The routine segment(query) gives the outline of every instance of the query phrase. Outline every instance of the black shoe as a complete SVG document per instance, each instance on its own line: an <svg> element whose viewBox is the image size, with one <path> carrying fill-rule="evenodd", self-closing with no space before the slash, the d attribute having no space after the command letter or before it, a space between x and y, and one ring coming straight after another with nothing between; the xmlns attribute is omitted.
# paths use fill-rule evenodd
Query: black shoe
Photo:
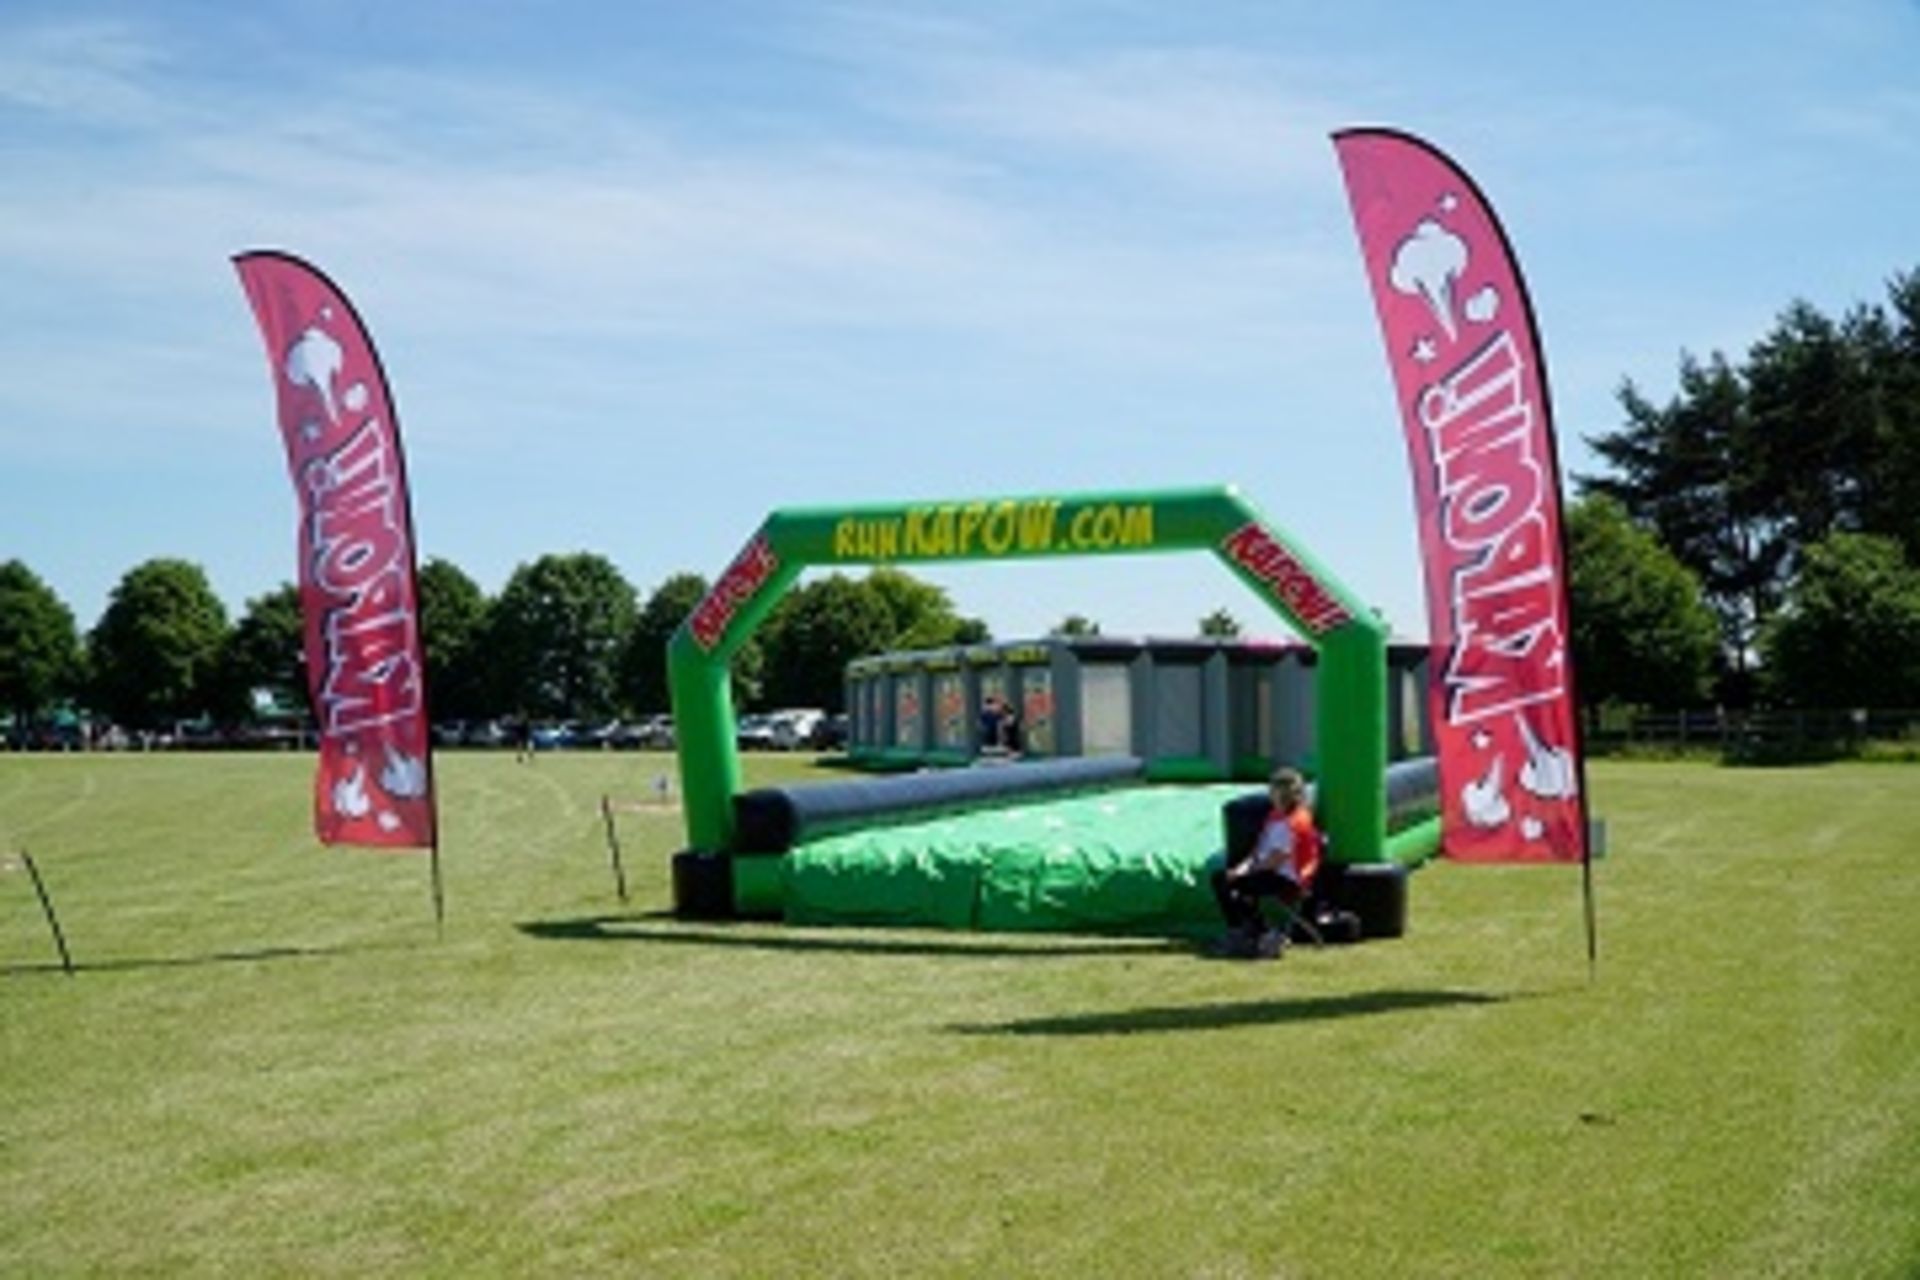
<svg viewBox="0 0 1920 1280"><path fill-rule="evenodd" d="M1257 955L1257 936L1242 930L1235 929L1213 943L1209 949L1209 954L1225 958L1250 959Z"/></svg>

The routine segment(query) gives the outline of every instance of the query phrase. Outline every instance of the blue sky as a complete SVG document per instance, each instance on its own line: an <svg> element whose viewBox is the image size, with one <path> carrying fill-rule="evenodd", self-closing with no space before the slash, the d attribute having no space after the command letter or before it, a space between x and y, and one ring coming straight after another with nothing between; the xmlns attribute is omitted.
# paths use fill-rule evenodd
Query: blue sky
<svg viewBox="0 0 1920 1280"><path fill-rule="evenodd" d="M200 561L231 608L293 576L293 516L263 354L227 257L243 247L281 247L315 260L353 296L384 354L408 447L419 543L498 591L515 564L546 552L601 551L644 592L678 569L714 575L773 506L1232 482L1407 633L1425 634L1411 499L1386 368L1328 134L1344 124L1392 124L1430 137L1476 175L1513 236L1537 302L1568 470L1592 466L1579 435L1615 427L1621 379L1667 395L1681 350L1743 352L1794 296L1831 310L1881 298L1888 274L1920 264L1920 5L1908 0L1781 4L914 4L94 3L12 0L0 9L0 558L24 558L91 626L122 572L161 553ZM1003 637L1038 632L1075 611L1118 633L1183 633L1219 605L1270 634L1251 594L1208 559L1175 556L926 570Z"/></svg>

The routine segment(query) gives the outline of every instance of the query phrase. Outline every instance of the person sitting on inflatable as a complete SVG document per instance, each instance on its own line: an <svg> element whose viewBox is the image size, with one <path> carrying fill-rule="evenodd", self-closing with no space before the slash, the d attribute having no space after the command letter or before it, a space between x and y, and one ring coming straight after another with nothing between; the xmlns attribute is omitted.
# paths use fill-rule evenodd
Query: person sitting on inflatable
<svg viewBox="0 0 1920 1280"><path fill-rule="evenodd" d="M1229 954L1277 958L1288 943L1284 926L1266 930L1259 906L1260 897L1274 896L1290 909L1297 907L1310 890L1321 861L1324 841L1305 802L1305 783L1298 771L1284 767L1273 772L1268 788L1273 807L1248 857L1213 872L1212 888L1229 932L1222 946Z"/></svg>

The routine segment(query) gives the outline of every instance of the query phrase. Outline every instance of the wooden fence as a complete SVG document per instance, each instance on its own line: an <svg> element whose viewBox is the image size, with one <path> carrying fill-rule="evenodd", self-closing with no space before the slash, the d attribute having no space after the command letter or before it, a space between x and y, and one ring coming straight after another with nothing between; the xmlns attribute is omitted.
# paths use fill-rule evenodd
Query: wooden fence
<svg viewBox="0 0 1920 1280"><path fill-rule="evenodd" d="M1715 751L1732 758L1798 758L1855 754L1869 742L1920 743L1920 709L1712 709L1660 712L1597 708L1583 714L1583 731L1590 754L1638 748Z"/></svg>

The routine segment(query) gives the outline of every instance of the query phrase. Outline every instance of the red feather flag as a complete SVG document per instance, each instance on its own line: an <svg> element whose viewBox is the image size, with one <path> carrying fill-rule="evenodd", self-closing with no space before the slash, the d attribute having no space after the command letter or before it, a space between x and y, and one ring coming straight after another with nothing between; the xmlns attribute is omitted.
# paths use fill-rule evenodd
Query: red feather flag
<svg viewBox="0 0 1920 1280"><path fill-rule="evenodd" d="M1558 469L1545 370L1530 300L1504 231L1476 184L1444 154L1417 138L1384 129L1342 131L1334 137L1395 382L1416 493L1433 658L1430 692L1443 793L1443 851L1468 861L1585 861L1588 855L1584 776L1572 659Z"/></svg>
<svg viewBox="0 0 1920 1280"><path fill-rule="evenodd" d="M436 847L437 835L425 669L419 621L414 540L403 454L392 399L376 351L352 304L320 271L295 257L275 252L252 252L233 260L263 336L276 395L277 416L299 510L298 571L308 683L319 735L319 761L314 783L315 831L321 842L386 847Z"/></svg>

